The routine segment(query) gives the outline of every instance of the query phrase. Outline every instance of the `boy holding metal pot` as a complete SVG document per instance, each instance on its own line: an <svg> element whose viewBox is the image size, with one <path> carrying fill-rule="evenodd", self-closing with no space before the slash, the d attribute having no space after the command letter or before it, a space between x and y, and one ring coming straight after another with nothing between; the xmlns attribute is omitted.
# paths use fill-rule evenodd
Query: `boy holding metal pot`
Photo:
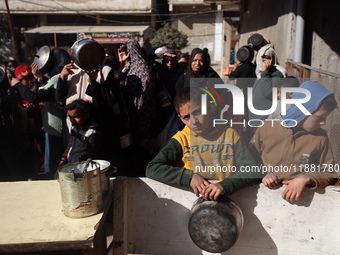
<svg viewBox="0 0 340 255"><path fill-rule="evenodd" d="M239 169L253 166L257 164L247 147L243 142L235 130L224 125L213 126L214 107L208 102L208 114L203 114L201 100L202 94L198 88L190 88L188 87L181 90L176 97L174 101L175 108L182 122L186 125L183 130L174 135L170 141L148 165L146 171L146 176L152 179L169 184L176 184L191 187L198 197L200 193L205 199L217 200L220 195L228 196L243 188L259 182L263 176L260 171L239 172ZM210 183L210 180L220 180L216 183Z"/></svg>

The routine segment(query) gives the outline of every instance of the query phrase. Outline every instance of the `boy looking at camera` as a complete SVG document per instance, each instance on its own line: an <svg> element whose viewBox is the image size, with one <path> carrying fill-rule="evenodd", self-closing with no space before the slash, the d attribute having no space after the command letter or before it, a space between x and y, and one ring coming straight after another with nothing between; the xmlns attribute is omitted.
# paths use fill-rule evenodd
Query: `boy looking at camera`
<svg viewBox="0 0 340 255"><path fill-rule="evenodd" d="M262 176L261 172L247 173L240 172L232 174L229 169L236 169L236 165L241 166L255 166L256 162L236 131L225 125L219 125L213 128L213 122L211 118L214 109L209 103L207 108L208 114L202 114L201 103L201 94L198 89L186 87L179 92L174 101L175 108L179 117L185 125L184 129L173 136L169 142L148 165L146 171L146 176L152 179L165 183L182 185L191 187L198 197L200 193L205 199L217 200L220 195L228 196L240 189L258 182ZM209 180L220 180L216 183L210 183Z"/></svg>

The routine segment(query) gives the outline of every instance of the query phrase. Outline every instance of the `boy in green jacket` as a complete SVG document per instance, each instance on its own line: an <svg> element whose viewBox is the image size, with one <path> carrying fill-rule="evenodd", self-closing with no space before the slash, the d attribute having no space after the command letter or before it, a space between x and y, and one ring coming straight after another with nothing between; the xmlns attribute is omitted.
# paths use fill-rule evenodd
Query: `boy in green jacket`
<svg viewBox="0 0 340 255"><path fill-rule="evenodd" d="M198 197L200 193L205 199L217 200L220 195L228 196L243 188L259 182L263 176L263 174L247 147L243 142L235 130L225 125L217 125L215 128L212 119L214 108L208 103L208 114L203 114L201 107L201 94L197 88L190 88L188 87L181 90L176 97L174 101L175 108L180 118L186 126L183 130L174 135L170 141L148 165L146 171L146 176L152 179L169 184L176 184L191 187ZM210 183L209 180L220 180L216 183Z"/></svg>

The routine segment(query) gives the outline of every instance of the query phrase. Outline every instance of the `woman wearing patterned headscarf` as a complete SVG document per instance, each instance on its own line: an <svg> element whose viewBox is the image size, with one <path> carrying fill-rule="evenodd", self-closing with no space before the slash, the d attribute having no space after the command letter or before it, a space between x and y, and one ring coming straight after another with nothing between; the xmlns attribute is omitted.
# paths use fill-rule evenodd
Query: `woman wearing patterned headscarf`
<svg viewBox="0 0 340 255"><path fill-rule="evenodd" d="M138 42L130 38L125 44L126 52L126 56L129 56L130 62L126 75L123 91L125 102L129 116L129 121L134 141L138 143L144 143L149 141L151 137L150 126L151 117L155 112L155 88L154 77L151 70L144 57Z"/></svg>

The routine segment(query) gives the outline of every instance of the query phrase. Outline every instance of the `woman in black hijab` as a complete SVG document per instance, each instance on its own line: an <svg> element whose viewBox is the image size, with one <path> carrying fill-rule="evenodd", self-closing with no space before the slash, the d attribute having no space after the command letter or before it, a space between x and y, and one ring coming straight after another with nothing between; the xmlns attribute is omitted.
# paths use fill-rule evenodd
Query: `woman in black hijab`
<svg viewBox="0 0 340 255"><path fill-rule="evenodd" d="M198 87L203 89L208 90L214 94L216 92L221 99L221 103L216 105L216 117L219 118L229 119L232 115L232 96L230 92L226 89L215 89L214 84L224 84L223 80L222 80L218 74L210 65L210 57L207 51L205 51L199 48L195 48L191 53L189 61L188 69L184 79L184 87ZM225 108L227 104L230 108ZM228 110L223 110L224 108Z"/></svg>
<svg viewBox="0 0 340 255"><path fill-rule="evenodd" d="M210 65L210 58L209 54L205 51L199 48L194 48L196 49L193 49L190 56L188 68L184 82L184 87L189 87L191 78L216 78L220 79L220 77L217 73Z"/></svg>

